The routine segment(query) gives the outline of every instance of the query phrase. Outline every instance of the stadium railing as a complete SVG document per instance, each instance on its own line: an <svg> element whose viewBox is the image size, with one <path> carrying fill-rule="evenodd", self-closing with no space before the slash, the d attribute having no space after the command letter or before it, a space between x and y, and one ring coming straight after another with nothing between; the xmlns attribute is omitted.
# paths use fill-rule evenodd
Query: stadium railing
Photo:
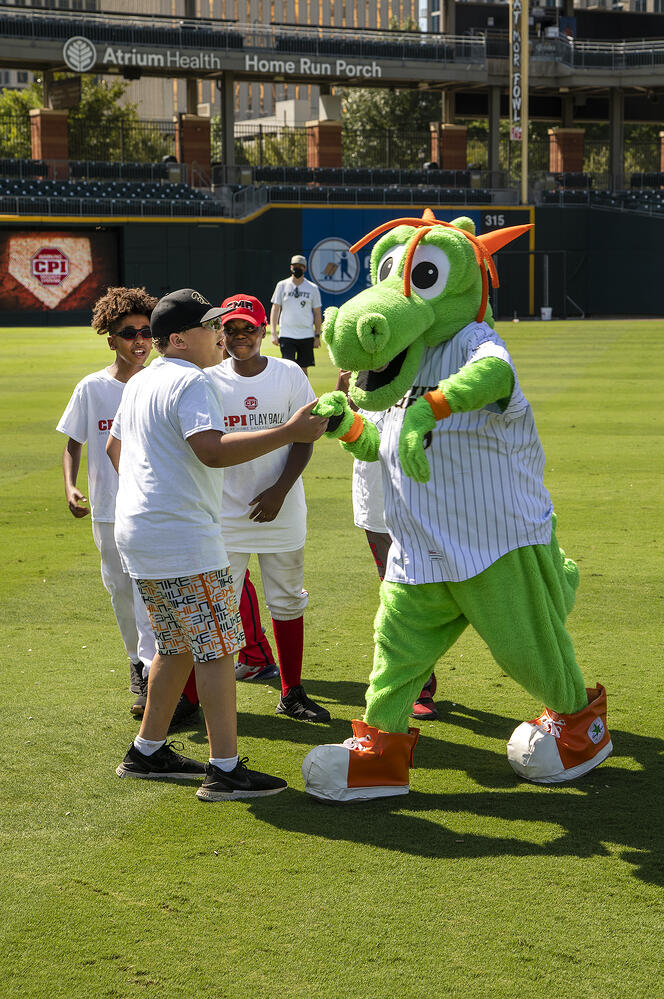
<svg viewBox="0 0 664 999"><path fill-rule="evenodd" d="M285 185L266 185L268 201L277 203L372 204L436 205L505 203L514 201L513 192L499 192L481 188L471 188L411 187L395 185L374 187L325 185L313 186Z"/></svg>

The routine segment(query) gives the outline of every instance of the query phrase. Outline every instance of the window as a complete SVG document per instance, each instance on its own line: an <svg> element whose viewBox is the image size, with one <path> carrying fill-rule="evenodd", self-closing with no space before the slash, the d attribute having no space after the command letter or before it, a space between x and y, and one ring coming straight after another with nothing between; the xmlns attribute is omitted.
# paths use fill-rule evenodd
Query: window
<svg viewBox="0 0 664 999"><path fill-rule="evenodd" d="M28 84L28 71L17 71L17 82L20 84Z"/></svg>

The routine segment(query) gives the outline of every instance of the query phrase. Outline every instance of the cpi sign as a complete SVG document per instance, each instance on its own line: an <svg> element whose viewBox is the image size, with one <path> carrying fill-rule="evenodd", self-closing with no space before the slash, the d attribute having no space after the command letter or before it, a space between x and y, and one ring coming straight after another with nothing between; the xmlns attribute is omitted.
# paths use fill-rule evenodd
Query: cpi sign
<svg viewBox="0 0 664 999"><path fill-rule="evenodd" d="M55 247L44 247L35 253L31 259L31 274L42 286L59 285L69 276L70 271L69 258L59 249Z"/></svg>

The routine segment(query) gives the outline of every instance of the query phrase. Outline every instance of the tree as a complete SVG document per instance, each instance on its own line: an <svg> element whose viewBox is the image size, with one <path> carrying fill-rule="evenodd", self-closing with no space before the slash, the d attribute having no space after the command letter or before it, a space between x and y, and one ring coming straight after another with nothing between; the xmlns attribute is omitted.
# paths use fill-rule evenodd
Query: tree
<svg viewBox="0 0 664 999"><path fill-rule="evenodd" d="M347 165L374 167L386 166L403 167L420 167L423 161L429 159L429 121L440 120L441 106L440 94L426 91L347 88L342 91L342 119L344 158Z"/></svg>
<svg viewBox="0 0 664 999"><path fill-rule="evenodd" d="M162 130L153 123L143 122L139 119L137 105L129 102L122 102L129 83L119 80L110 83L85 74L81 79L82 84L80 104L68 112L70 158L79 160L155 162L173 151L173 131L170 122L167 130ZM3 89L0 93L0 118L4 127L0 129L0 155L21 158L31 158L29 120L29 110L43 107L43 89L41 81L37 81L21 91ZM67 74L55 74L55 80L65 78Z"/></svg>

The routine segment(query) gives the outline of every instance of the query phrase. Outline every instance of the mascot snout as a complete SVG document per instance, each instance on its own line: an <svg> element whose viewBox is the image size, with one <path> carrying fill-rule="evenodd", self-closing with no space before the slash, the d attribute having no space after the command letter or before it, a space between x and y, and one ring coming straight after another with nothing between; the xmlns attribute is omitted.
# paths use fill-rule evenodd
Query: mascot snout
<svg viewBox="0 0 664 999"><path fill-rule="evenodd" d="M379 354L387 349L390 339L390 328L388 320L383 314L373 312L362 315L357 321L357 337L363 348L371 355Z"/></svg>

